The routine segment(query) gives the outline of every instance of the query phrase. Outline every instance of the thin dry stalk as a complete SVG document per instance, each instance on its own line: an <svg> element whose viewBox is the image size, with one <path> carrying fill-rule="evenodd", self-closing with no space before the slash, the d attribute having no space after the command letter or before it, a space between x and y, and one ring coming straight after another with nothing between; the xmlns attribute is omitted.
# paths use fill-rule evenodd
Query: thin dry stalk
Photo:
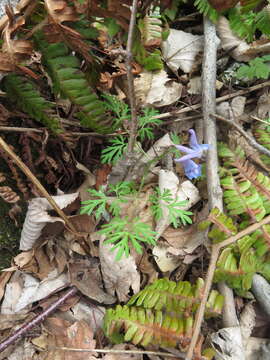
<svg viewBox="0 0 270 360"><path fill-rule="evenodd" d="M57 213L64 221L66 226L73 231L76 232L75 228L66 215L59 207L48 192L47 191L35 176L30 170L22 161L13 151L5 141L0 136L0 146L21 170L31 181L39 191L40 192L42 196L44 196L52 207Z"/></svg>

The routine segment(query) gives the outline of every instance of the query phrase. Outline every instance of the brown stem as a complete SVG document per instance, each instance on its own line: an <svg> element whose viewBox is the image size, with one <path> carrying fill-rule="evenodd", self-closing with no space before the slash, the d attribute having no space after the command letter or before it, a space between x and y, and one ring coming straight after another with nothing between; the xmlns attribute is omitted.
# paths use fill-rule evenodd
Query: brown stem
<svg viewBox="0 0 270 360"><path fill-rule="evenodd" d="M134 30L136 22L136 18L137 10L138 0L133 0L131 12L131 15L129 27L127 44L126 55L127 80L128 84L128 95L130 104L131 112L130 134L129 138L128 147L128 154L132 154L136 139L137 135L137 130L138 126L137 115L136 103L134 85L134 79L132 71L132 62L133 58L132 51L133 40Z"/></svg>

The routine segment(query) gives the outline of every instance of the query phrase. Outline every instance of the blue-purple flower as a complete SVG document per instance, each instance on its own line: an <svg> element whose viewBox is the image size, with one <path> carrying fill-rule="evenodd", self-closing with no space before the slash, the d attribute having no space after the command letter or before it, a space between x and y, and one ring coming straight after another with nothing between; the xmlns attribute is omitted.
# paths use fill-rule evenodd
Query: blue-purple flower
<svg viewBox="0 0 270 360"><path fill-rule="evenodd" d="M189 147L187 147L180 145L175 145L176 148L182 152L186 153L187 154L179 158L174 161L182 163L183 167L184 167L185 175L190 179L196 178L200 176L201 176L201 165L196 163L192 160L190 159L195 158L201 158L204 152L208 150L210 146L211 145L205 144L198 144L195 131L192 129L189 130L190 136Z"/></svg>

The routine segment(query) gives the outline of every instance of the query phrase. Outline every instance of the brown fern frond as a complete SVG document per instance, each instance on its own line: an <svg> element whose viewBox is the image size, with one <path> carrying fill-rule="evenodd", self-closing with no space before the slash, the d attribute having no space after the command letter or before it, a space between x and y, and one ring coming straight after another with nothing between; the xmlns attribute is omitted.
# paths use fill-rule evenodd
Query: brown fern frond
<svg viewBox="0 0 270 360"><path fill-rule="evenodd" d="M45 0L44 2L46 10L47 10L50 20L56 24L60 24L63 22L72 22L78 20L78 16L77 15L74 7L72 6L68 6L67 2L63 0Z"/></svg>
<svg viewBox="0 0 270 360"><path fill-rule="evenodd" d="M270 201L270 179L262 173L257 170L248 160L242 159L236 159L233 163L234 166L238 169L239 173L235 178L241 180L246 181L250 181L260 194Z"/></svg>
<svg viewBox="0 0 270 360"><path fill-rule="evenodd" d="M3 200L9 203L15 203L20 200L20 197L8 186L3 186L1 187L0 188L0 195Z"/></svg>

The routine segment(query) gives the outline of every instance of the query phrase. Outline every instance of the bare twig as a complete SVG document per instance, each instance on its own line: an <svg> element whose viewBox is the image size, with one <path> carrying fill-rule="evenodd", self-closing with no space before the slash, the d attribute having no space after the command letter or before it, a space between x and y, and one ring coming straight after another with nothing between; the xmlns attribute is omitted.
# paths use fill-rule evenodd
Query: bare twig
<svg viewBox="0 0 270 360"><path fill-rule="evenodd" d="M135 25L136 21L137 8L138 0L133 0L131 11L131 15L129 27L127 44L126 55L127 80L128 82L128 94L130 105L131 113L130 134L128 145L128 153L131 154L133 150L136 140L138 123L137 118L137 114L135 94L134 85L134 80L132 70L132 62L133 58L132 53L133 38Z"/></svg>
<svg viewBox="0 0 270 360"><path fill-rule="evenodd" d="M218 42L215 26L206 16L204 19L204 57L203 61L202 92L203 122L200 127L204 129L204 142L210 145L207 155L206 171L207 177L208 201L210 211L213 207L217 207L222 211L223 207L222 196L222 191L219 180L218 171L217 141L216 138L216 125L215 120L210 114L215 111L216 105L216 57ZM202 322L204 315L204 310L206 305L207 299L206 293L209 293L215 268L219 253L213 247L211 255L209 268L207 273L203 296L200 306L196 314L193 334L186 358L187 360L191 360L193 355L194 350L199 337Z"/></svg>
<svg viewBox="0 0 270 360"><path fill-rule="evenodd" d="M41 323L47 317L52 313L69 298L78 292L77 287L71 287L63 296L58 299L53 303L46 309L36 316L35 317L12 334L2 342L0 344L0 352L4 351L9 345L13 344L13 343L27 334L27 332L35 326Z"/></svg>
<svg viewBox="0 0 270 360"><path fill-rule="evenodd" d="M150 355L157 356L170 357L182 359L185 359L185 354L179 352L177 355L166 352L145 351L143 350L127 350L107 349L82 349L78 348L60 347L53 347L45 350L45 351L58 350L68 351L79 352L87 352L106 353L121 354L142 355Z"/></svg>
<svg viewBox="0 0 270 360"><path fill-rule="evenodd" d="M236 123L217 114L213 113L211 113L212 116L219 120L233 127L249 142L249 144L260 152L268 156L270 156L270 150L267 149L263 146L256 142L256 140L252 138Z"/></svg>
<svg viewBox="0 0 270 360"><path fill-rule="evenodd" d="M233 98L238 96L247 94L254 91L270 86L270 80L257 85L255 85L247 89L240 90L230 94L222 96L223 97L216 98L216 103L219 103ZM155 118L166 118L176 116L179 114L185 113L190 111L194 111L200 109L201 109L202 105L201 102L200 104L190 105L179 110L165 113L163 113L154 117Z"/></svg>
<svg viewBox="0 0 270 360"><path fill-rule="evenodd" d="M29 178L39 191L47 200L52 207L63 220L68 228L74 231L76 231L73 225L70 221L66 215L59 207L47 191L35 176L30 170L14 152L4 140L0 136L0 146L7 154L16 164L27 177Z"/></svg>

